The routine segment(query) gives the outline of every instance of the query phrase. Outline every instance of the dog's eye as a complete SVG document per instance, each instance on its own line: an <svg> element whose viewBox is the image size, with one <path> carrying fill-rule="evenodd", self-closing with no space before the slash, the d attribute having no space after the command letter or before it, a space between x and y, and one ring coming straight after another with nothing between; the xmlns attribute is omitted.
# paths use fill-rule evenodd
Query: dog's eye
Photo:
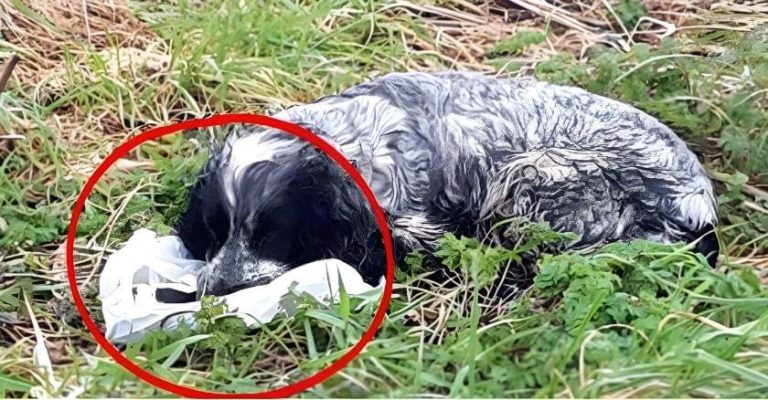
<svg viewBox="0 0 768 400"><path fill-rule="evenodd" d="M207 262L211 261L215 256L217 252L217 250L213 248L209 248L206 252L206 254L205 258Z"/></svg>

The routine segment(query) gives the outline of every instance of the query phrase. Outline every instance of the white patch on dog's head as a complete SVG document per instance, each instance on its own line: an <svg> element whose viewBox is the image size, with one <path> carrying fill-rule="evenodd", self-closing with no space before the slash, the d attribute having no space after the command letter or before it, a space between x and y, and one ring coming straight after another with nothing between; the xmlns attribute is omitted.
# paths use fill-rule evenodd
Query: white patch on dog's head
<svg viewBox="0 0 768 400"><path fill-rule="evenodd" d="M228 166L235 170L241 170L246 167L260 161L266 161L273 160L275 156L280 150L284 149L294 142L288 135L272 132L255 132L245 136L231 139L231 149Z"/></svg>
<svg viewBox="0 0 768 400"><path fill-rule="evenodd" d="M223 147L221 156L225 161L222 166L222 170L218 172L220 178L231 209L235 209L236 198L235 194L241 173L249 166L259 162L274 160L281 151L286 151L289 146L297 143L296 139L276 131L246 131L243 135L231 134L227 137Z"/></svg>

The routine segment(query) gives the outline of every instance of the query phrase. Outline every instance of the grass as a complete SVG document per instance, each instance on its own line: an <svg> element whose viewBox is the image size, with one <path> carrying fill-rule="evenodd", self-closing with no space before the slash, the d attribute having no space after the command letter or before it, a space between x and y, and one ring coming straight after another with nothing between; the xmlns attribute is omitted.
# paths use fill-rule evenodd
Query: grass
<svg viewBox="0 0 768 400"><path fill-rule="evenodd" d="M413 256L411 272L398 274L395 296L379 334L357 359L333 378L303 394L308 397L481 397L768 397L768 133L768 20L758 4L623 0L598 3L518 1L487 5L458 0L395 2L379 0L270 0L257 3L223 0L172 4L134 0L109 6L94 2L35 2L0 0L0 62L15 54L22 57L0 102L0 396L167 397L124 370L99 349L82 325L70 301L61 246L72 205L90 171L120 142L150 127L214 113L242 111L266 113L323 96L374 76L401 70L469 69L500 76L533 75L543 80L574 85L633 104L667 123L691 145L715 181L722 222L718 232L724 253L716 270L680 246L638 242L607 245L593 254L543 255L534 285L515 301L499 305L485 295L490 277L547 229L538 225L516 224L525 238L516 249L498 249L463 238L446 237L438 254L456 273L451 283L435 281ZM216 304L208 304L197 331L158 332L125 349L125 353L158 376L203 389L242 392L280 386L324 368L359 339L375 308L347 297L344 304L326 307L306 301L298 304L296 318L277 320L257 331L247 331L234 319L217 317ZM190 132L143 145L111 170L97 186L83 213L76 247L80 287L98 321L97 267L134 229L146 226L168 234L205 155L207 137L218 132Z"/></svg>

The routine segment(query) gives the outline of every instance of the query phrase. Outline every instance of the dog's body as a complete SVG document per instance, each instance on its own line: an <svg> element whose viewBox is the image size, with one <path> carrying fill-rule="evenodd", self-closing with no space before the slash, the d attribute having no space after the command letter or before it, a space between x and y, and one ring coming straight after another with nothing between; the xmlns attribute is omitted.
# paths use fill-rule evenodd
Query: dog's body
<svg viewBox="0 0 768 400"><path fill-rule="evenodd" d="M718 219L711 183L694 155L670 129L646 114L627 105L574 88L551 85L530 79L501 80L470 73L393 73L309 104L289 108L274 117L303 125L330 142L355 164L388 214L399 257L413 249L430 249L445 232L484 237L490 224L516 215L546 221L555 229L581 235L571 247L582 248L611 241L641 238L663 242L692 241L705 236L696 247L714 262L718 243L711 232ZM207 293L219 294L266 281L295 265L333 256L358 267L365 279L374 284L384 272L383 252L376 226L361 194L339 168L309 145L277 131L245 126L238 134L230 135L221 151L213 156L190 199L190 208L179 225L180 237L196 257L212 261L203 284Z"/></svg>

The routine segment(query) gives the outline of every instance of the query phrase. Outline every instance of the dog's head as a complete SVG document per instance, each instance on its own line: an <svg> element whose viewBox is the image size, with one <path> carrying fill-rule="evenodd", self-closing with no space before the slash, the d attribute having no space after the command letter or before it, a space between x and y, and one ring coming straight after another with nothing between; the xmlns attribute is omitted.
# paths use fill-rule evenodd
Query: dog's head
<svg viewBox="0 0 768 400"><path fill-rule="evenodd" d="M210 262L198 281L198 296L205 294L224 295L249 286L266 284L282 273L299 265L325 258L337 258L357 268L369 283L376 283L385 270L381 237L368 203L352 180L333 160L309 144L294 143L267 159L243 165L228 165L227 160L210 164L192 191L187 212L182 216L178 231L185 245L195 257Z"/></svg>

